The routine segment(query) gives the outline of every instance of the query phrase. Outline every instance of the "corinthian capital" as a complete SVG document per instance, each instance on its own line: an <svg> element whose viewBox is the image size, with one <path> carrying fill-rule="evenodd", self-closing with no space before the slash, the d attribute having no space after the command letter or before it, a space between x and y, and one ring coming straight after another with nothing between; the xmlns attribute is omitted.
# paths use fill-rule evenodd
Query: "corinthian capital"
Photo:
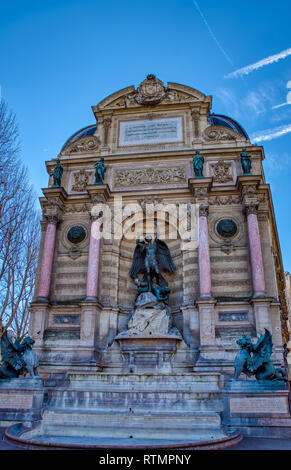
<svg viewBox="0 0 291 470"><path fill-rule="evenodd" d="M51 214L47 213L49 214L44 214L44 217L47 223L50 224L57 225L60 221L61 223L61 216L60 218L59 214Z"/></svg>
<svg viewBox="0 0 291 470"><path fill-rule="evenodd" d="M207 204L201 204L199 207L199 217L208 217L209 211L209 205Z"/></svg>
<svg viewBox="0 0 291 470"><path fill-rule="evenodd" d="M244 208L243 208L246 215L253 214L257 214L259 205L259 202L255 201L250 201L252 202L247 202L244 204Z"/></svg>

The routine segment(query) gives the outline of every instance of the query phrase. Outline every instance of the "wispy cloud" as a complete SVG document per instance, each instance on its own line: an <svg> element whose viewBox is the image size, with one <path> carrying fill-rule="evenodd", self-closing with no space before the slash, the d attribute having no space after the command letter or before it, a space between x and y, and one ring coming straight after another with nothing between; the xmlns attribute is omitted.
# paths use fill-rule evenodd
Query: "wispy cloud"
<svg viewBox="0 0 291 470"><path fill-rule="evenodd" d="M266 130L255 132L251 137L251 141L254 143L272 140L281 137L281 136L291 132L291 124L286 124L288 125L281 126Z"/></svg>
<svg viewBox="0 0 291 470"><path fill-rule="evenodd" d="M228 62L234 67L234 65L231 59L226 52L216 37L209 25L205 17L198 4L196 0L193 0L193 3L195 7L200 15L202 19L212 38L217 45L220 50Z"/></svg>
<svg viewBox="0 0 291 470"><path fill-rule="evenodd" d="M247 75L253 71L278 61L282 59L284 59L290 55L291 55L291 48L289 48L279 53L265 58L257 62L237 70L226 75L224 78L235 78L240 77L244 75Z"/></svg>

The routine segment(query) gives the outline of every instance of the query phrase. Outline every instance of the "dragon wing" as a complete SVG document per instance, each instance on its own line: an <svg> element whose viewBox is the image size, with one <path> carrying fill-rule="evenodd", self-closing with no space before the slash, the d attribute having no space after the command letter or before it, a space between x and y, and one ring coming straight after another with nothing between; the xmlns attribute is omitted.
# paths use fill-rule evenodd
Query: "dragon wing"
<svg viewBox="0 0 291 470"><path fill-rule="evenodd" d="M136 278L137 274L142 273L144 272L145 268L145 262L144 264L145 257L142 248L141 244L144 244L144 242L139 242L136 246L134 253L133 258L132 264L130 270L130 275L133 279Z"/></svg>
<svg viewBox="0 0 291 470"><path fill-rule="evenodd" d="M157 239L157 253L158 263L160 267L170 272L174 272L176 268L174 263L169 249L166 243L161 240Z"/></svg>
<svg viewBox="0 0 291 470"><path fill-rule="evenodd" d="M253 347L253 354L252 359L253 365L253 369L256 370L264 363L270 361L270 359L272 352L273 347L272 336L270 332L266 329L265 330L265 334L260 336L257 342Z"/></svg>
<svg viewBox="0 0 291 470"><path fill-rule="evenodd" d="M18 370L22 368L23 364L21 357L18 352L18 347L17 345L15 346L11 338L8 336L7 331L5 331L1 338L1 352L2 360L3 362L7 362L16 370Z"/></svg>

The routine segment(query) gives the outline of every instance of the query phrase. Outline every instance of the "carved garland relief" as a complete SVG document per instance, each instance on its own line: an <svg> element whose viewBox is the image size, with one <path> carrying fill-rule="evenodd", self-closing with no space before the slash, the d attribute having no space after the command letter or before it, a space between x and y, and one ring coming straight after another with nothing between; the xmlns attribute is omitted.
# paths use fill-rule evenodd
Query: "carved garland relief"
<svg viewBox="0 0 291 470"><path fill-rule="evenodd" d="M133 186L146 185L148 184L153 185L153 184L186 183L188 177L186 168L181 167L163 168L151 168L129 169L115 170L114 175L114 187L122 187Z"/></svg>

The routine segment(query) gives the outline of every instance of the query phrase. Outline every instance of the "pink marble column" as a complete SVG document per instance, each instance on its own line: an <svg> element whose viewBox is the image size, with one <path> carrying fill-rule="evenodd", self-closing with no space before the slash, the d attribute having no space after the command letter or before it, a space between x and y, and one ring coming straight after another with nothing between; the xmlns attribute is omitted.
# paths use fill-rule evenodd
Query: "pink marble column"
<svg viewBox="0 0 291 470"><path fill-rule="evenodd" d="M50 216L46 218L48 221L45 235L44 246L42 255L42 259L40 271L40 276L37 301L47 301L49 297L50 288L51 282L52 270L55 247L56 231L58 220L58 216Z"/></svg>
<svg viewBox="0 0 291 470"><path fill-rule="evenodd" d="M90 239L89 249L88 262L87 280L86 289L86 301L96 301L98 296L98 287L99 269L100 247L100 231L101 221L99 216L92 216Z"/></svg>
<svg viewBox="0 0 291 470"><path fill-rule="evenodd" d="M247 217L249 244L251 267L252 272L253 294L253 298L265 297L265 283L263 263L260 236L257 216L257 212L258 204L250 203L245 205L245 209Z"/></svg>
<svg viewBox="0 0 291 470"><path fill-rule="evenodd" d="M199 243L198 247L199 269L200 291L200 299L212 298L211 293L211 280L210 257L209 247L208 232L208 224L207 220L208 212L208 205L201 205L199 209Z"/></svg>

